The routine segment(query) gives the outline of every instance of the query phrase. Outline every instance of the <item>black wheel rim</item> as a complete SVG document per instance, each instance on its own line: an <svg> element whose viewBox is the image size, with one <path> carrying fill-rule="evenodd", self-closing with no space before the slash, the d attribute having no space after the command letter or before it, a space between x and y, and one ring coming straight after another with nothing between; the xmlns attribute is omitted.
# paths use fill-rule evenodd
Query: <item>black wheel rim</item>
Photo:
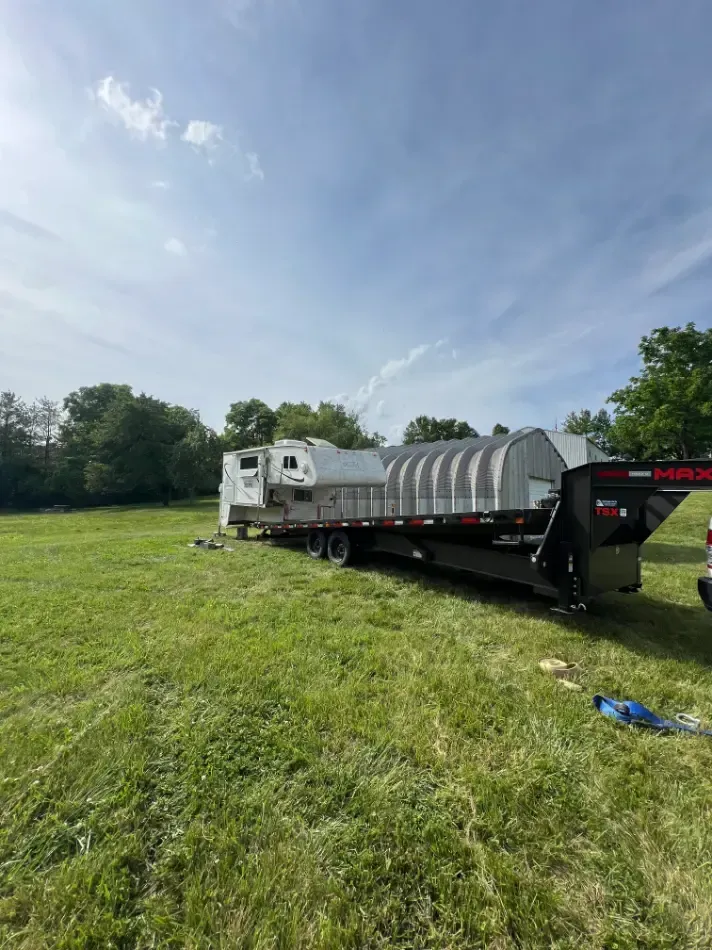
<svg viewBox="0 0 712 950"><path fill-rule="evenodd" d="M339 541L334 546L334 556L337 561L341 561L345 559L346 553L346 547L343 542Z"/></svg>

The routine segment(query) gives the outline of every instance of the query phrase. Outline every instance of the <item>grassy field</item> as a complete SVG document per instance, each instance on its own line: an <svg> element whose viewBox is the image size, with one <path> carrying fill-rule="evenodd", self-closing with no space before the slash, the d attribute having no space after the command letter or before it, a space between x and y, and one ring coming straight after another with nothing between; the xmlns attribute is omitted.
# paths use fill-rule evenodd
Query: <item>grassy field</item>
<svg viewBox="0 0 712 950"><path fill-rule="evenodd" d="M0 522L0 948L347 947L632 948L710 947L712 929L712 740L654 735L619 727L594 712L592 693L637 699L668 716L683 710L712 719L712 619L697 600L695 579L704 567L704 536L710 502L703 494L687 500L648 546L642 595L609 595L587 616L554 619L548 604L502 586L450 580L376 565L342 572L295 551L244 542L233 553L188 549L187 541L214 528L217 506L107 510L58 516L2 516ZM582 693L570 692L538 670L539 658L553 655L585 664Z"/></svg>

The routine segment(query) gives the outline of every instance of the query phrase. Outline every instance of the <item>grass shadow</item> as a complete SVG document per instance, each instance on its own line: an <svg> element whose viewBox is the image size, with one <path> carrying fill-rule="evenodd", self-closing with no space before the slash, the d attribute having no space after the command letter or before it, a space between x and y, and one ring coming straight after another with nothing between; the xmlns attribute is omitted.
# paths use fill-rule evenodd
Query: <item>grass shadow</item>
<svg viewBox="0 0 712 950"><path fill-rule="evenodd" d="M401 564L382 555L376 555L354 569L376 570L414 584L466 600L488 604L510 613L514 621L524 613L550 621L568 629L574 628L587 636L612 640L641 655L689 661L712 667L712 617L701 603L692 605L669 601L644 592L633 594L610 593L593 602L586 613L563 615L552 612L554 601L546 596L536 594L526 586L430 564Z"/></svg>

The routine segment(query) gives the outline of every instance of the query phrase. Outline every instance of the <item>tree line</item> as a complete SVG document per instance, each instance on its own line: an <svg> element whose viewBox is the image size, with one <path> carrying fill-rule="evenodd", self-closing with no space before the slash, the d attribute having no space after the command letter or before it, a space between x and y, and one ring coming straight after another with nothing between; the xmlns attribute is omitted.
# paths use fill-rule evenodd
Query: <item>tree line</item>
<svg viewBox="0 0 712 950"><path fill-rule="evenodd" d="M64 504L78 506L192 498L197 494L214 493L219 482L222 452L270 443L282 438L321 437L342 448L356 449L384 445L385 437L366 428L359 414L338 403L322 401L315 408L305 402L284 402L275 409L255 398L232 403L221 434L204 424L196 410L166 403L144 393L135 394L128 385L105 383L75 390L60 403L44 398L28 404L11 391L0 392L0 507L35 508ZM586 435L612 456L624 459L688 458L712 456L712 330L699 330L690 322L684 327L655 329L640 342L641 370L626 386L613 392L607 401L614 409L570 411L562 427L566 431ZM467 421L418 415L404 428L403 441L408 444L477 437L480 433ZM507 434L510 428L498 422L491 434Z"/></svg>

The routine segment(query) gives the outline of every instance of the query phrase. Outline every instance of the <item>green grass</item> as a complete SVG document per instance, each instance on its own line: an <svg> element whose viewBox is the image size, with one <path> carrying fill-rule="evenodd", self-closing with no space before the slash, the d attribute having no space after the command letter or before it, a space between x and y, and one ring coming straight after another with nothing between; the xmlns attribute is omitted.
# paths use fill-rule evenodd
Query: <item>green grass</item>
<svg viewBox="0 0 712 950"><path fill-rule="evenodd" d="M703 738L654 735L619 727L594 712L592 693L636 698L666 715L683 710L712 719L712 619L697 600L695 578L703 570L708 501L704 495L690 498L657 535L644 571L645 591L638 596L609 595L589 615L557 620L546 603L509 589L372 566L342 572L295 551L243 542L232 552L190 550L185 543L215 526L215 505L94 511L63 516L4 516L0 527L0 948L325 947L642 948L709 947L712 926L712 741ZM570 692L538 670L538 659L552 655L584 663L583 693Z"/></svg>

